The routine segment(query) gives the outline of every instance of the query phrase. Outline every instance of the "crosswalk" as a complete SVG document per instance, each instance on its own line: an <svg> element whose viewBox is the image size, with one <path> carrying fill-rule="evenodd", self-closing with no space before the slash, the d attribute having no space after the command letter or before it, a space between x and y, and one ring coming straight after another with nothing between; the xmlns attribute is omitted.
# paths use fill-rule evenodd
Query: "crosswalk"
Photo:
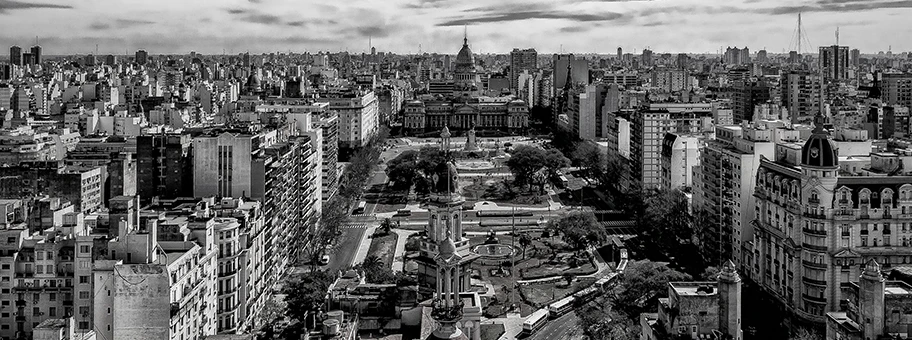
<svg viewBox="0 0 912 340"><path fill-rule="evenodd" d="M341 226L341 229L367 229L368 227L369 226L365 223L359 223L357 224L353 224L345 225Z"/></svg>

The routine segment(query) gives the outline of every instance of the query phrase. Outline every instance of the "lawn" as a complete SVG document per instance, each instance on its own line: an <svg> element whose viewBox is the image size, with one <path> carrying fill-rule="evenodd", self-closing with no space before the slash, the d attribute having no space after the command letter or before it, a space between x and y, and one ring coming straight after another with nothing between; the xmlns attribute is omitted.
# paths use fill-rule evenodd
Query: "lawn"
<svg viewBox="0 0 912 340"><path fill-rule="evenodd" d="M520 288L525 301L534 307L539 308L543 307L555 301L570 295L578 291L586 288L592 285L596 280L592 278L577 279L568 287L565 280L551 283L543 284L527 285Z"/></svg>
<svg viewBox="0 0 912 340"><path fill-rule="evenodd" d="M505 328L503 324L483 324L480 326L481 340L494 340L498 339L501 335L505 333Z"/></svg>
<svg viewBox="0 0 912 340"><path fill-rule="evenodd" d="M397 243L397 235L394 231L384 235L378 230L371 238L371 244L367 256L376 256L387 266L391 266L394 259L395 251Z"/></svg>
<svg viewBox="0 0 912 340"><path fill-rule="evenodd" d="M492 201L499 205L510 206L537 207L548 207L548 195L544 194L538 194L537 189L530 192L522 188L511 190L507 187L504 181L491 179L483 181L462 183L463 195L468 202L487 201Z"/></svg>

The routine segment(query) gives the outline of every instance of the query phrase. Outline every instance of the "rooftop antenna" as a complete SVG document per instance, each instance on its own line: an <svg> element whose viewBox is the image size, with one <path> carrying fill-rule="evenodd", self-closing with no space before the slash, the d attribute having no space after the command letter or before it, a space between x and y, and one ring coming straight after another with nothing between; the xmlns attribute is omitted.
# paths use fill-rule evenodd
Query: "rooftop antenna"
<svg viewBox="0 0 912 340"><path fill-rule="evenodd" d="M464 25L464 44L467 45L467 25L468 24Z"/></svg>
<svg viewBox="0 0 912 340"><path fill-rule="evenodd" d="M802 40L802 21L801 12L799 12L798 15L798 44L797 42L798 50L798 54L801 54L802 50L801 48Z"/></svg>
<svg viewBox="0 0 912 340"><path fill-rule="evenodd" d="M839 46L839 28L838 25L835 33L836 41L836 45Z"/></svg>

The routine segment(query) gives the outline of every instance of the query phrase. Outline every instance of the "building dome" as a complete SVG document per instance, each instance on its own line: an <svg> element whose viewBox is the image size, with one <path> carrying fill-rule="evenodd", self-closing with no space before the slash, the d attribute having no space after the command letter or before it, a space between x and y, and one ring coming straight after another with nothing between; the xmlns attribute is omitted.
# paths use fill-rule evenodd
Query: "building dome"
<svg viewBox="0 0 912 340"><path fill-rule="evenodd" d="M802 165L805 166L827 168L838 167L838 159L836 149L823 127L822 121L818 118L818 122L811 136L804 145L802 149Z"/></svg>
<svg viewBox="0 0 912 340"><path fill-rule="evenodd" d="M248 78L246 83L245 86L247 89L259 89L260 87L260 80L256 73L252 73Z"/></svg>
<svg viewBox="0 0 912 340"><path fill-rule="evenodd" d="M469 47L467 42L467 38L464 38L464 44L458 53L455 60L455 64L456 68L470 68L474 70L475 66L474 56L473 53Z"/></svg>
<svg viewBox="0 0 912 340"><path fill-rule="evenodd" d="M452 255L456 253L456 246L453 240L449 237L448 237L441 241L439 248L439 254L444 256L448 255Z"/></svg>

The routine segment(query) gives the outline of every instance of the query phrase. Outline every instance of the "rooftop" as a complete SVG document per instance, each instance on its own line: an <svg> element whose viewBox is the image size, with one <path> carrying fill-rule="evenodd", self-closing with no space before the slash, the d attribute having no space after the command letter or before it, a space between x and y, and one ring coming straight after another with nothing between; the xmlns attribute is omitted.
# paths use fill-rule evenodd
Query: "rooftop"
<svg viewBox="0 0 912 340"><path fill-rule="evenodd" d="M68 324L67 319L46 319L34 328L39 329L45 329L62 328L67 327Z"/></svg>
<svg viewBox="0 0 912 340"><path fill-rule="evenodd" d="M669 284L679 296L705 296L717 294L716 282L712 281L708 281L704 282L669 282Z"/></svg>

